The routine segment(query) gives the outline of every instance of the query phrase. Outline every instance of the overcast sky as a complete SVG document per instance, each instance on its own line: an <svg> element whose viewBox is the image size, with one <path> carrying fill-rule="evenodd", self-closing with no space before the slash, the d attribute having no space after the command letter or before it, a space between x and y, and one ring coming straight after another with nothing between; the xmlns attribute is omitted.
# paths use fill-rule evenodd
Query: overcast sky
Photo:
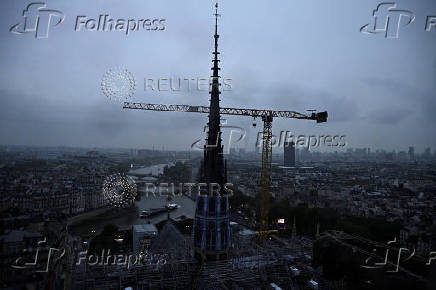
<svg viewBox="0 0 436 290"><path fill-rule="evenodd" d="M214 1L127 0L73 1L47 1L47 9L61 10L66 19L58 26L50 27L48 39L35 39L34 34L12 34L9 30L12 25L23 22L22 12L31 1L3 0L0 21L0 144L144 148L164 146L168 149L189 149L194 141L204 136L203 130L208 115L198 114L124 110L121 103L107 98L101 91L101 81L105 72L114 67L124 67L136 76L137 88L133 101L152 103L208 105L208 92L182 86L181 92L144 91L144 78L177 78L210 76L213 45ZM400 29L399 39L387 39L381 34L368 35L360 32L360 27L371 21L372 12L381 1L365 0L279 0L233 1L220 1L219 40L221 76L232 79L232 90L223 92L221 106L303 111L309 109L328 110L329 122L322 124L302 120L276 119L273 125L274 134L285 129L297 135L346 135L347 146L406 150L412 145L420 152L425 147L436 147L436 29L425 31L427 16L436 15L436 0L396 0L398 8L411 11L417 16L413 23ZM73 31L77 16L97 19L101 13L116 19L166 18L164 31L134 31L128 34L118 31ZM256 128L251 127L252 119L245 117L229 117L228 125L244 127L250 136L243 144L253 151L256 133L262 126L260 119Z"/></svg>

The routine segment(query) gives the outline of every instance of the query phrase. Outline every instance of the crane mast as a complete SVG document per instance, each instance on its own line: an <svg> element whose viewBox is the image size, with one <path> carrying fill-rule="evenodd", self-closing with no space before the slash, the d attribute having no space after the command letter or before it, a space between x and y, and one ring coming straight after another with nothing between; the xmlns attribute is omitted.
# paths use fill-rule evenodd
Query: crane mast
<svg viewBox="0 0 436 290"><path fill-rule="evenodd" d="M268 224L270 201L271 175L272 167L271 169L272 157L272 122L273 118L271 113L262 117L264 124L263 128L262 145L262 158L261 181L261 186L260 199L261 203L260 210L261 215L260 218L260 232L265 233L268 229ZM261 237L265 237L262 233Z"/></svg>

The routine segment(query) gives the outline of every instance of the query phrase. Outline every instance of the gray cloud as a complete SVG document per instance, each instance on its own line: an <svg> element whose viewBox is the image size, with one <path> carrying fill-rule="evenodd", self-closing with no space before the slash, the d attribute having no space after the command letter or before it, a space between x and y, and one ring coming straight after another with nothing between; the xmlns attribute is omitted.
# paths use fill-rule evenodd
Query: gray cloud
<svg viewBox="0 0 436 290"><path fill-rule="evenodd" d="M1 64L0 85L0 143L7 144L143 147L159 146L163 144L172 149L188 149L192 142L202 136L203 127L207 121L207 115L121 110L121 104L109 101L100 91L101 76L110 68L118 66L126 67L135 74L138 80L138 88L135 100L150 103L165 103L207 105L209 98L207 92L153 93L142 91L143 77L201 77L210 75L213 44L213 4L208 1L145 1L141 0L119 1L48 1L48 7L62 11L66 17L64 23L52 29L48 39L36 40L30 35L12 35L7 29L22 19L21 14L28 1L4 0L0 23L0 60ZM359 33L359 28L370 20L371 13L379 1L290 1L281 0L272 5L266 0L256 2L244 1L220 1L221 18L219 27L222 76L231 77L234 90L221 94L222 106L295 110L303 112L308 109L328 110L330 122L321 125L293 120L278 120L274 122L274 130L290 129L307 134L316 132L347 133L355 146L378 146L399 149L412 145L422 148L428 146L436 147L436 137L431 133L436 121L435 80L436 74L433 32L425 32L423 22L427 13L436 12L436 4L433 0L402 1L401 6L416 13L417 21L402 31L399 39L391 40ZM75 15L94 17L106 13L118 18L164 17L168 28L162 32L135 32L128 36L120 32L73 32ZM250 126L249 118L233 117L228 119L235 125ZM405 141L403 137L406 132L414 137Z"/></svg>

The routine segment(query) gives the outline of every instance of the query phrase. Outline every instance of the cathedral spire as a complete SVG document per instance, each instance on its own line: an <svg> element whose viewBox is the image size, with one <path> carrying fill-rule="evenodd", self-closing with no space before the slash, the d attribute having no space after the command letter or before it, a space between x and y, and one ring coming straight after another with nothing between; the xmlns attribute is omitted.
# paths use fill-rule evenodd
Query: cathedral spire
<svg viewBox="0 0 436 290"><path fill-rule="evenodd" d="M215 27L214 42L214 46L215 44L213 55L214 53L213 65L213 69L212 67L213 72L213 76L212 89L211 94L216 94L218 97L220 93L219 90L219 69L220 71L219 65L220 59L219 61L218 56L220 54L218 51L218 41L219 37L218 30L218 18L221 14L218 14L218 3L216 3L215 8Z"/></svg>
<svg viewBox="0 0 436 290"><path fill-rule="evenodd" d="M224 186L227 181L226 164L223 155L223 149L221 136L220 119L220 100L219 61L218 42L219 38L218 29L218 2L215 5L215 27L214 38L213 63L211 80L210 99L210 110L208 118L208 130L206 142L204 149L204 157L200 177L200 182L208 184L210 189L212 184L220 186L219 192L206 190L196 198L196 210L193 227L193 233L194 255L200 259L207 260L220 260L227 259L229 250L231 243L229 205L229 199L228 195L224 190Z"/></svg>
<svg viewBox="0 0 436 290"><path fill-rule="evenodd" d="M215 7L216 9L214 16L215 14L215 35L214 33L215 44L214 57L215 55L214 62L214 74L215 72L215 68L218 68L219 71L218 64L219 60L218 59L218 53L219 55L218 48L218 41L219 37L218 30L218 16L219 18L220 14L218 14L218 3L216 3ZM218 75L218 70L217 72L217 77Z"/></svg>
<svg viewBox="0 0 436 290"><path fill-rule="evenodd" d="M205 151L204 165L205 173L205 182L212 182L219 183L221 186L225 181L224 172L222 140L221 138L220 121L220 93L219 69L220 71L219 64L220 60L218 58L219 53L218 50L218 41L219 37L218 30L218 17L220 16L218 13L218 3L215 4L215 24L213 60L213 67L210 69L213 71L210 95L210 110L208 124L208 133Z"/></svg>

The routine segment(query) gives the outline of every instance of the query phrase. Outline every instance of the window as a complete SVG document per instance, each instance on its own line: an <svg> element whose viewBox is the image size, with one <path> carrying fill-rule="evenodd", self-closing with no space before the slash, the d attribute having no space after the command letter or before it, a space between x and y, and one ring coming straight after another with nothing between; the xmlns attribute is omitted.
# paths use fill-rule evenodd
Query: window
<svg viewBox="0 0 436 290"><path fill-rule="evenodd" d="M220 226L221 232L221 248L223 249L227 247L227 223L224 221L222 221Z"/></svg>
<svg viewBox="0 0 436 290"><path fill-rule="evenodd" d="M209 224L208 235L208 239L207 244L210 246L208 247L214 249L216 244L216 226L214 221L210 221Z"/></svg>
<svg viewBox="0 0 436 290"><path fill-rule="evenodd" d="M216 214L216 197L209 197L209 206L208 211L209 209L209 215L211 216L215 216Z"/></svg>
<svg viewBox="0 0 436 290"><path fill-rule="evenodd" d="M202 233L202 226L200 221L198 220L197 219L195 225L195 229L194 240L195 246L200 247L201 247Z"/></svg>
<svg viewBox="0 0 436 290"><path fill-rule="evenodd" d="M221 197L220 200L220 215L222 215L222 216L226 215L227 211L227 197Z"/></svg>
<svg viewBox="0 0 436 290"><path fill-rule="evenodd" d="M197 202L197 214L202 215L204 215L204 198L200 197L198 197Z"/></svg>

